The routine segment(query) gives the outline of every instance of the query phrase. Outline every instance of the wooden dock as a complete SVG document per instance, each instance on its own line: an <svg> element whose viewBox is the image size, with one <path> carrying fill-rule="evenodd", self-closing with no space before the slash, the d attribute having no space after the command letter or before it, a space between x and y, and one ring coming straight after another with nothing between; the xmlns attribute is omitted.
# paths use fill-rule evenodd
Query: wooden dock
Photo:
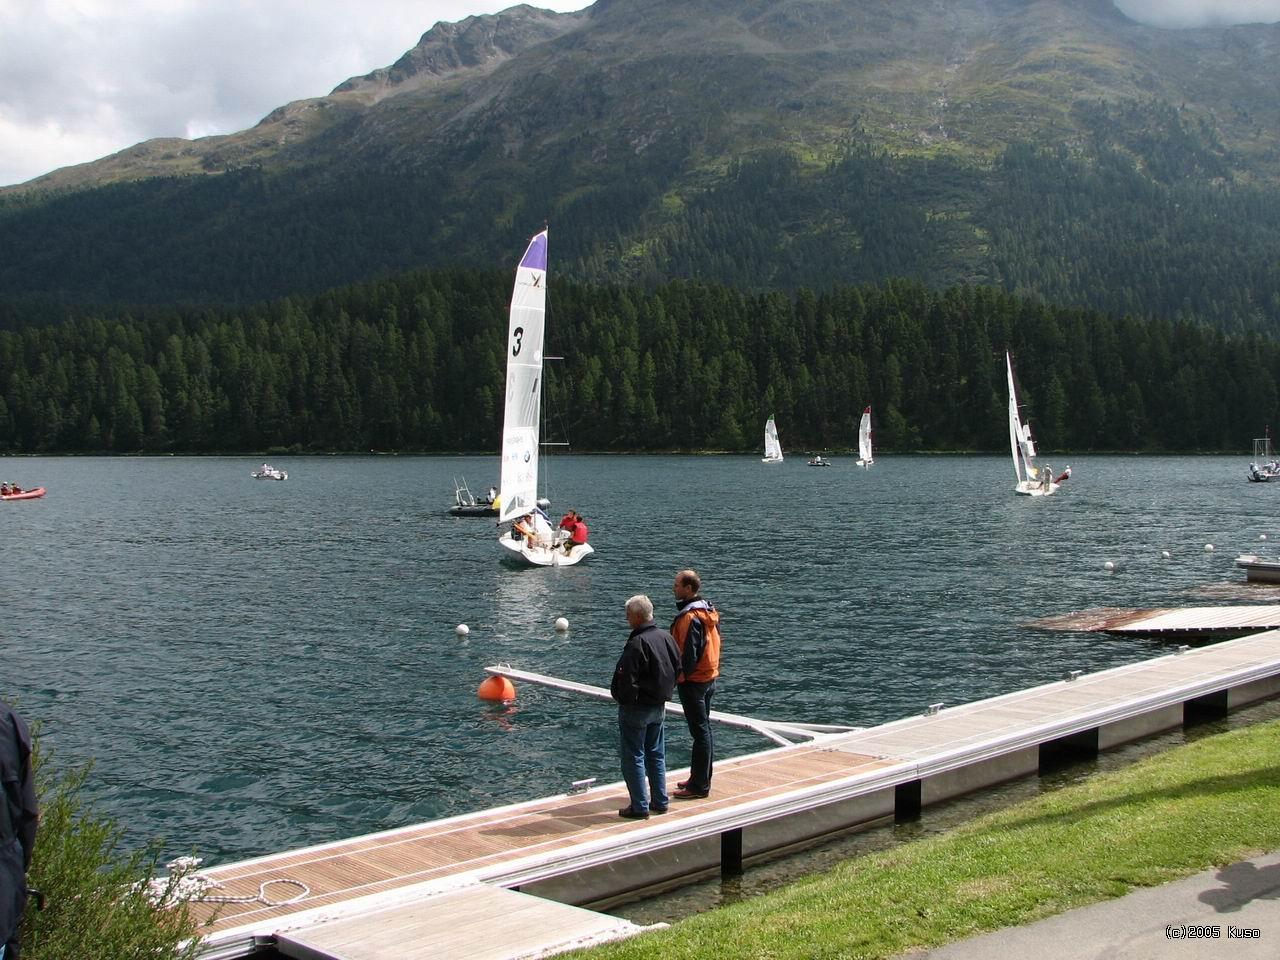
<svg viewBox="0 0 1280 960"><path fill-rule="evenodd" d="M1050 630L1109 633L1187 639L1228 639L1280 628L1280 605L1226 606L1141 609L1099 608L1030 621L1025 626Z"/></svg>
<svg viewBox="0 0 1280 960"><path fill-rule="evenodd" d="M219 886L215 893L255 900L203 906L206 958L247 957L256 943L271 942L286 956L314 960L406 960L442 956L486 956L495 960L540 955L639 932L633 925L576 907L599 905L652 888L742 868L753 859L836 831L889 818L911 818L931 803L1027 774L1064 752L1095 752L1280 693L1280 632L1267 632L1092 674L1073 673L1058 682L969 704L926 706L917 717L717 762L713 793L705 800L672 803L669 813L640 822L616 817L628 798L621 782L573 795L560 795L208 869L201 875ZM521 928L519 944L483 934Z"/></svg>

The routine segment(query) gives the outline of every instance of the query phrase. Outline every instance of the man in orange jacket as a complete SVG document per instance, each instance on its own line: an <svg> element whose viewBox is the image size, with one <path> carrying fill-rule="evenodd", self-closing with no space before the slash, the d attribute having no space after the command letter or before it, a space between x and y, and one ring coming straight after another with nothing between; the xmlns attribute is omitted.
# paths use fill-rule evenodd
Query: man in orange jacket
<svg viewBox="0 0 1280 960"><path fill-rule="evenodd" d="M690 778L678 784L671 796L678 799L704 798L710 794L713 762L713 737L710 718L711 704L719 671L721 640L719 629L720 615L713 605L700 596L701 582L698 574L690 569L677 573L672 587L678 606L678 612L670 630L681 657L677 689L692 740Z"/></svg>

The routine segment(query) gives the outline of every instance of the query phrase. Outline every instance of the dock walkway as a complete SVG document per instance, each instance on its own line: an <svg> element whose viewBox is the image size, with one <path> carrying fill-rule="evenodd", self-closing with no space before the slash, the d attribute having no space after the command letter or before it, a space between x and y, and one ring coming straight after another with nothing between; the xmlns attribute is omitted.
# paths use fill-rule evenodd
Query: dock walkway
<svg viewBox="0 0 1280 960"><path fill-rule="evenodd" d="M1030 773L1063 752L1094 752L1280 693L1280 632L1272 631L1088 675L959 706L934 705L920 716L718 762L712 797L673 805L668 813L643 822L617 818L628 798L620 782L575 795L560 795L203 870L225 896L262 897L254 902L204 905L206 957L247 957L255 944L269 938L287 957L360 960L469 955L467 945L520 909L544 919L542 939L504 946L493 958L530 956L638 931L626 922L573 908L608 902L651 887L739 869L750 860L833 832L890 817L911 818L931 803ZM295 903L276 904L271 891L296 892L279 881L305 884L309 891ZM511 898L492 891L517 891Z"/></svg>

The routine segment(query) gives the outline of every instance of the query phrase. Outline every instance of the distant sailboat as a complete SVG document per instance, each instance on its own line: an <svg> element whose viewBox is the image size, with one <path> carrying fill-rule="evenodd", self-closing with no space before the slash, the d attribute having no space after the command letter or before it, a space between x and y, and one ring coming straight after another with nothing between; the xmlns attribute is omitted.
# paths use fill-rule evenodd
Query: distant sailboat
<svg viewBox="0 0 1280 960"><path fill-rule="evenodd" d="M594 552L589 543L569 544L567 551L563 542L557 540L538 504L537 489L547 268L547 229L532 237L517 270L509 316L507 371L499 495L499 524L533 514L534 520L526 536L514 530L500 537L499 545L513 557L535 566L572 566Z"/></svg>
<svg viewBox="0 0 1280 960"><path fill-rule="evenodd" d="M859 457L857 465L868 469L873 463L871 416L871 407L867 405L862 415L859 430Z"/></svg>
<svg viewBox="0 0 1280 960"><path fill-rule="evenodd" d="M1050 466L1037 467L1035 463L1036 452L1029 425L1022 422L1019 411L1010 356L1006 352L1009 400L1009 425L1012 456L1016 479L1015 490L1017 494L1032 496L1047 496L1056 492L1061 484L1070 474L1069 466L1062 476L1054 480Z"/></svg>
<svg viewBox="0 0 1280 960"><path fill-rule="evenodd" d="M784 459L774 418L772 416L766 421L764 436L764 445L765 455L761 460L765 463L781 463Z"/></svg>

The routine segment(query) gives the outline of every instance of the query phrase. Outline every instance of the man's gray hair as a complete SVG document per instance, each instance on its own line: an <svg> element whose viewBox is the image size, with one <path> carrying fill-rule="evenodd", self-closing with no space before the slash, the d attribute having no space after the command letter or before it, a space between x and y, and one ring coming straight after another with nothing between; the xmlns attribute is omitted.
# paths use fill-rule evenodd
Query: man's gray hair
<svg viewBox="0 0 1280 960"><path fill-rule="evenodd" d="M633 614L641 617L645 623L653 619L654 611L653 603L647 595L640 594L632 597L626 602L626 611L629 618Z"/></svg>

